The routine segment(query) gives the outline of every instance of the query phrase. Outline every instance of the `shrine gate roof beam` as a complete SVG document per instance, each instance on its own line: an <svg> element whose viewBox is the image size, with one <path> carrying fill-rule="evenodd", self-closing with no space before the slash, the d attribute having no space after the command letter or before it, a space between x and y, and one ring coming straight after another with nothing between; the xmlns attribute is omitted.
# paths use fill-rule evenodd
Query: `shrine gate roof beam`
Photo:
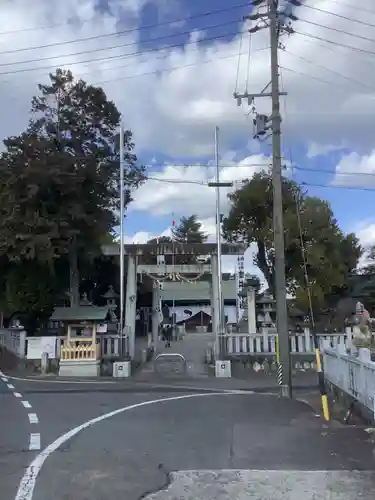
<svg viewBox="0 0 375 500"><path fill-rule="evenodd" d="M136 256L151 255L213 255L217 253L217 247L216 243L176 243L172 244L168 243L162 243L158 244L124 244L124 254ZM244 255L247 248L246 245L237 243L224 243L221 245L222 251L222 255ZM104 255L109 256L115 256L120 255L120 244L115 244L103 245L101 248Z"/></svg>

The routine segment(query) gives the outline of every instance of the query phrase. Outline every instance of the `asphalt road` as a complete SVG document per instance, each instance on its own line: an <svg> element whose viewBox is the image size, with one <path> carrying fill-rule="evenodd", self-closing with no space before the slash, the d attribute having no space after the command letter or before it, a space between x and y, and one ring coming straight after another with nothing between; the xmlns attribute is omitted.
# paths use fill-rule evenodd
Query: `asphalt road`
<svg viewBox="0 0 375 500"><path fill-rule="evenodd" d="M148 499L163 500L181 499L210 500L223 498L293 500L325 499L336 500L373 499L375 495L375 478L374 445L369 434L362 429L335 424L325 425L305 403L262 394L203 394L179 388L154 387L131 384L66 384L9 380L0 382L0 500L72 500L122 498L128 500ZM29 450L31 434L40 436L40 450ZM7 388L10 382L15 388Z"/></svg>

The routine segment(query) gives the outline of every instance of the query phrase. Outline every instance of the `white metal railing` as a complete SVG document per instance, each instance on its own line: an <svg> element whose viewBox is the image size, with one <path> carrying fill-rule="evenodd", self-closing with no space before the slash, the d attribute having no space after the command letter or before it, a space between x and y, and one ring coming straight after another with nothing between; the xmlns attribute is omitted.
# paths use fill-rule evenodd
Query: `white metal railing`
<svg viewBox="0 0 375 500"><path fill-rule="evenodd" d="M12 328L2 328L0 331L0 345L5 347L9 351L11 352L20 358L24 358L26 355L26 341L27 335L26 331L22 329Z"/></svg>
<svg viewBox="0 0 375 500"><path fill-rule="evenodd" d="M333 348L325 344L323 348L323 362L325 379L332 384L351 396L362 404L375 414L375 362L371 361L371 353L369 349L361 348L358 351L358 356L348 354L343 345L339 345Z"/></svg>
<svg viewBox="0 0 375 500"><path fill-rule="evenodd" d="M226 352L230 355L250 355L255 354L276 355L276 333L262 332L264 333L246 334L227 334L223 336ZM290 343L290 350L291 354L314 354L314 348L313 337L308 328L302 333L292 333L289 335ZM348 328L348 332L336 333L319 333L318 336L320 347L322 347L324 341L328 341L331 346L342 345L349 349L352 347L353 334Z"/></svg>

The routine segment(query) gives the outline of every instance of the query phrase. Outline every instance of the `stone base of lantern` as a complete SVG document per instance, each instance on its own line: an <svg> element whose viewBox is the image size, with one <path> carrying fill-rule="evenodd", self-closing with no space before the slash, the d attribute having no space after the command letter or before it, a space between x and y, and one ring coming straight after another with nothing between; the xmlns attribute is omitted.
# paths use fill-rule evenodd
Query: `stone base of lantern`
<svg viewBox="0 0 375 500"><path fill-rule="evenodd" d="M100 376L100 360L81 359L79 360L60 360L59 369L59 376L68 377L96 377Z"/></svg>

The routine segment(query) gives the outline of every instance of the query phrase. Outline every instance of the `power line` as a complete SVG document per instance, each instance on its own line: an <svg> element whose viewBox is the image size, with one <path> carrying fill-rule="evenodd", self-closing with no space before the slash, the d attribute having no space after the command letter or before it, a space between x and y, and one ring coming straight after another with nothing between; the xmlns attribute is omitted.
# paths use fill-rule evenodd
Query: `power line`
<svg viewBox="0 0 375 500"><path fill-rule="evenodd" d="M336 83L319 77L318 77L302 72L293 69L280 65L278 67L286 71L296 74L300 76L303 76L321 83L324 83L330 85L340 85ZM347 90L347 89L344 85L343 87L342 85L343 89Z"/></svg>
<svg viewBox="0 0 375 500"><path fill-rule="evenodd" d="M367 172L355 171L341 172L334 170L329 170L318 168L300 166L292 163L289 165L285 163L284 168L293 170L304 171L315 173L322 173L335 175L358 176L364 176L375 177L375 172ZM173 164L171 163L160 163L162 164L151 163L143 165L148 169L155 168L166 168L170 167L177 168L215 168L215 165L211 164L197 163L193 164L185 163L182 164L178 163ZM263 163L250 163L236 164L228 163L228 164L220 162L220 168L233 168L237 169L254 167L255 168L270 168L271 164L271 158L269 158L269 162Z"/></svg>
<svg viewBox="0 0 375 500"><path fill-rule="evenodd" d="M355 38L373 43L375 43L375 38L372 38L357 34L352 33L345 30L343 30L329 26L323 25L322 24L307 20L299 18L298 17L298 21L306 23L315 26L333 31L340 34L344 34Z"/></svg>
<svg viewBox="0 0 375 500"><path fill-rule="evenodd" d="M234 36L239 34L238 30L216 36L195 41L184 42L159 48L155 48L132 52L125 54L108 56L80 61L64 62L54 65L31 68L22 68L15 70L0 72L0 75L9 75L54 69L59 66L71 66L89 63L103 62L112 60L123 59L140 56L151 53L161 52L166 50L204 43L204 42L217 40L229 36Z"/></svg>
<svg viewBox="0 0 375 500"><path fill-rule="evenodd" d="M335 189L342 189L360 191L367 191L374 192L375 190L375 186L374 188L362 186L339 185L337 184L323 184L307 182L301 181L301 185L305 186L316 187Z"/></svg>
<svg viewBox="0 0 375 500"><path fill-rule="evenodd" d="M147 177L146 180L150 180L159 182L175 184L192 184L199 185L207 187L209 187L208 184L209 181L188 180L178 179L161 178L153 177Z"/></svg>
<svg viewBox="0 0 375 500"><path fill-rule="evenodd" d="M331 3L337 4L341 6L345 6L353 9L357 11L360 11L368 13L373 14L375 15L375 10L372 10L358 5L354 5L347 2L345 2L342 0L330 0L330 4ZM302 6L308 6L307 4L303 3ZM310 6L309 6L309 8L314 8Z"/></svg>
<svg viewBox="0 0 375 500"><path fill-rule="evenodd" d="M352 18L339 14L315 7L309 5L304 3L303 3L299 6L306 8L326 14L345 20L359 24L369 27L375 28L375 24L364 21L358 19ZM357 8L353 7L354 8L357 10Z"/></svg>
<svg viewBox="0 0 375 500"><path fill-rule="evenodd" d="M201 66L199 65L205 64L214 63L220 60L224 60L239 56L238 52L225 56L216 57L214 58L194 63L191 63L170 68L166 68L160 69L153 71L145 72L133 75L127 75L120 77L112 78L108 80L100 80L95 82L91 82L90 85L96 86L97 85L103 85L109 83L146 76L158 75L165 73L169 73L190 67ZM114 70L126 67L133 66L130 64L126 64L107 69L106 71ZM263 47L265 48L256 49L256 53L265 50L266 50L270 47ZM83 73L81 74L75 75L80 78L86 74L92 74L90 73ZM248 55L244 51L241 55ZM15 97L11 100L15 100L18 98Z"/></svg>
<svg viewBox="0 0 375 500"><path fill-rule="evenodd" d="M371 85L368 85L365 83L342 74L337 72L330 69L325 66L310 60L304 57L299 55L292 52L288 49L287 50L286 48L282 51L289 54L304 61L317 67L323 69L332 74L339 77L368 89L372 91L372 93L375 89L375 87Z"/></svg>
<svg viewBox="0 0 375 500"><path fill-rule="evenodd" d="M327 40L328 44L318 43L316 39L307 39L307 37L302 40L305 43L311 44L315 47L320 47L326 50L330 51L336 55L340 55L346 58L348 55L347 50L357 50L355 47L336 45L333 46L328 43L331 41ZM358 55L366 59L366 64L370 63L374 66L375 60L369 57L368 53L363 54L359 53ZM340 53L335 49L340 49Z"/></svg>
<svg viewBox="0 0 375 500"><path fill-rule="evenodd" d="M191 63L179 66L172 68L159 69L159 70L141 73L134 75L128 75L121 77L114 78L114 79L98 81L91 84L92 85L102 85L113 82L136 78L144 76L157 75L163 73L169 73L190 67L199 66L203 64L215 63L219 60L224 60L229 59L234 57L238 57L238 52L230 55L217 57L214 59L210 59L196 63ZM258 51L266 50L270 47L266 47L256 50Z"/></svg>
<svg viewBox="0 0 375 500"><path fill-rule="evenodd" d="M138 46L138 42L127 42L129 43L120 44L107 47L102 47L71 53L58 55L25 60L23 61L13 61L5 63L0 63L0 67L11 66L23 64L40 62L67 57L72 57L85 54L94 53L128 47ZM143 41L144 44L164 40L181 36L190 36L191 30L149 39ZM239 23L237 19L236 21L232 21L204 27L203 30L214 29ZM137 51L135 54L151 52L155 50L164 50L171 47L168 46L158 48L146 49L142 51ZM202 39L192 42L181 43L177 46L181 46L188 44L207 41L211 39ZM80 61L73 64L77 64L103 60L103 58L97 58L99 59L93 59L86 61ZM122 55L108 56L108 59L112 58L127 57L128 54L120 54ZM19 72L30 70L29 68L19 69ZM51 66L36 68L34 69L47 69ZM133 55L135 53L130 53L129 55ZM14 70L15 74L18 70ZM236 33L238 33L237 29Z"/></svg>
<svg viewBox="0 0 375 500"><path fill-rule="evenodd" d="M375 51L370 50L357 47L354 47L350 45L335 41L331 40L315 35L298 31L299 30L294 30L294 33L306 37L316 40L322 41L326 43L340 47L346 48L356 52L364 53L373 56L375 55Z"/></svg>
<svg viewBox="0 0 375 500"><path fill-rule="evenodd" d="M316 183L303 181L299 181L301 186L314 187L318 187L332 189L342 189L360 191L364 191L375 192L375 187L355 186L348 185L330 184ZM146 181L150 180L164 183L173 184L191 184L209 187L208 183L210 182L209 180L205 181L199 180L186 180L174 178L167 178L147 177ZM239 186L249 180L248 178L233 180L233 187Z"/></svg>
<svg viewBox="0 0 375 500"><path fill-rule="evenodd" d="M295 165L292 165L291 168L300 171L323 173L335 175L357 176L360 177L360 176L364 176L375 177L375 172L371 173L372 172L353 172L355 171L342 172L335 170L327 170L318 168L304 167L299 166Z"/></svg>
<svg viewBox="0 0 375 500"><path fill-rule="evenodd" d="M207 12L173 20L139 27L102 34L84 38L78 38L71 40L56 42L49 44L44 44L42 45L16 49L12 49L0 52L0 55L10 54L32 50L36 50L76 43L100 39L108 37L117 36L151 29L176 23L176 22L187 21L216 14L222 13L241 8L246 7L248 3L238 5L218 10L211 10ZM9 32L4 32L0 34L9 34Z"/></svg>

